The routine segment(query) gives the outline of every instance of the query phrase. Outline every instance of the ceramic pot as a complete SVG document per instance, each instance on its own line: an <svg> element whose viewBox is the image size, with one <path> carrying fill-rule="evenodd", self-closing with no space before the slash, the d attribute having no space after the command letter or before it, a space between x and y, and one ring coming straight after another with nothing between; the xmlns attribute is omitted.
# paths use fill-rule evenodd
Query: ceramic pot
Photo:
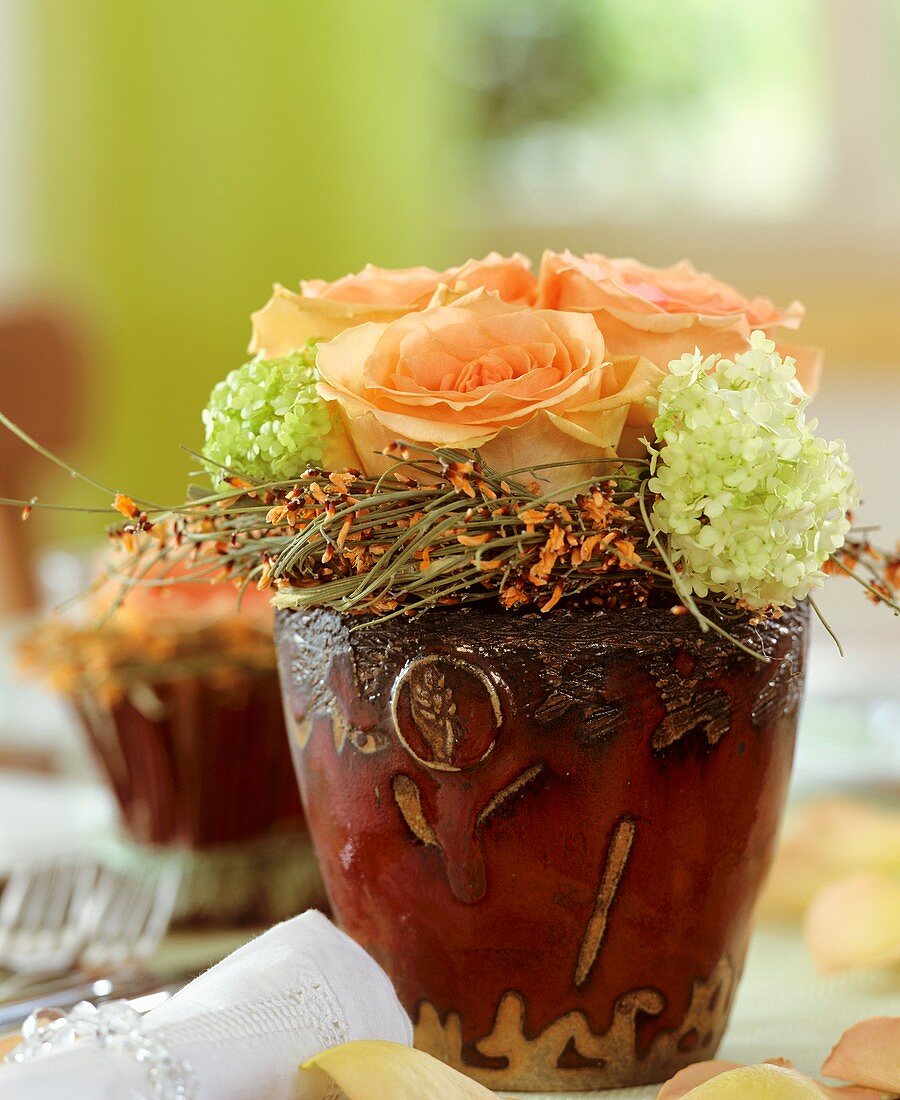
<svg viewBox="0 0 900 1100"><path fill-rule="evenodd" d="M116 797L127 842L112 844L104 854L114 862L144 863L157 859L179 859L184 871L177 916L195 923L261 923L285 918L324 900L311 849L301 868L299 852L309 841L287 744L278 679L275 670L229 670L227 675L140 682L112 701L85 690L74 700L92 750Z"/></svg>
<svg viewBox="0 0 900 1100"><path fill-rule="evenodd" d="M557 609L545 616L469 606L371 624L326 610L278 612L276 639L293 752L307 817L333 909L341 925L385 967L415 1023L417 1044L494 1089L574 1091L658 1082L688 1063L712 1057L725 1028L745 954L753 905L769 864L789 776L802 686L807 614L804 607L757 627L739 626L737 636L771 656L763 664L715 634L702 634L693 618L658 609L603 611Z"/></svg>

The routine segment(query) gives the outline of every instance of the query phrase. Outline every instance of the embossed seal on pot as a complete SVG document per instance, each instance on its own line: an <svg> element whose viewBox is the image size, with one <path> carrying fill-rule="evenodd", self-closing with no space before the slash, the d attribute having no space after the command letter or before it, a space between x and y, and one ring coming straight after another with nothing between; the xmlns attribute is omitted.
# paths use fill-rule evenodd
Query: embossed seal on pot
<svg viewBox="0 0 900 1100"><path fill-rule="evenodd" d="M473 767L483 761L493 750L503 717L499 694L490 677L479 667L456 655L431 654L408 662L395 681L391 692L390 705L394 728L402 745L414 759L428 768L445 771L459 771Z"/></svg>

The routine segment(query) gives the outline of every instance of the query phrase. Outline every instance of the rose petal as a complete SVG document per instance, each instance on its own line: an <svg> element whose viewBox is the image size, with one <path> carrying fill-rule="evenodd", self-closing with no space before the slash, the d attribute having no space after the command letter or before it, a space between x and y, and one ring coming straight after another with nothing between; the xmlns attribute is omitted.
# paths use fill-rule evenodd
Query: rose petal
<svg viewBox="0 0 900 1100"><path fill-rule="evenodd" d="M694 1095L693 1090L711 1080L735 1069L745 1068L736 1063L721 1061L707 1061L688 1066L663 1085L657 1095L657 1100L677 1100ZM834 1100L881 1100L881 1093L868 1088L862 1088L854 1086L830 1086L806 1077L797 1071L792 1062L781 1058L772 1058L761 1065L776 1067L790 1071L803 1080L808 1081L817 1088L819 1096L823 1095Z"/></svg>
<svg viewBox="0 0 900 1100"><path fill-rule="evenodd" d="M861 872L840 879L826 886L814 900L807 914L805 929L806 944L817 967L824 971L882 966L900 960L900 881L887 876L868 872Z"/></svg>
<svg viewBox="0 0 900 1100"><path fill-rule="evenodd" d="M666 268L651 267L631 258L611 258L595 253L577 256L568 251L560 254L547 251L542 258L539 285L539 303L559 309L619 309L646 316L690 314L713 318L742 316L751 328L771 329L777 326L797 328L804 314L802 303L794 301L785 309L778 309L770 299L762 298L748 299L736 289L707 273L697 271L689 261L684 260Z"/></svg>
<svg viewBox="0 0 900 1100"><path fill-rule="evenodd" d="M847 873L864 869L900 875L900 813L849 799L826 799L809 804L795 815L780 846L758 910L759 915L772 919L799 920L812 900L825 885Z"/></svg>
<svg viewBox="0 0 900 1100"><path fill-rule="evenodd" d="M493 1092L427 1053L392 1042L375 1040L358 1040L327 1049L303 1064L302 1071L319 1070L326 1074L343 1090L348 1100L439 1100L497 1100Z"/></svg>
<svg viewBox="0 0 900 1100"><path fill-rule="evenodd" d="M271 299L263 308L251 314L252 335L248 350L252 354L260 353L269 358L283 356L303 346L312 338L330 339L347 329L368 322L389 322L409 313L409 307L395 308L303 297L276 284Z"/></svg>
<svg viewBox="0 0 900 1100"><path fill-rule="evenodd" d="M693 1089L726 1072L741 1068L739 1063L717 1060L712 1060L692 1064L678 1072L662 1085L657 1095L657 1100L680 1100Z"/></svg>
<svg viewBox="0 0 900 1100"><path fill-rule="evenodd" d="M423 298L427 300L441 280L439 273L433 269L425 266L402 269L384 269L368 263L360 272L349 274L333 282L317 279L300 281L302 297L361 304L365 303L382 307L410 307L413 303Z"/></svg>
<svg viewBox="0 0 900 1100"><path fill-rule="evenodd" d="M470 260L460 267L448 269L441 277L443 281L466 291L481 287L499 294L502 299L508 302L532 303L536 297L537 280L530 270L531 262L528 257L518 252L508 257L492 251L483 260Z"/></svg>
<svg viewBox="0 0 900 1100"><path fill-rule="evenodd" d="M855 1082L891 1093L900 1093L900 1017L876 1017L860 1022L845 1031L822 1067L822 1072L836 1078Z"/></svg>
<svg viewBox="0 0 900 1100"><path fill-rule="evenodd" d="M763 1064L727 1070L717 1074L682 1095L687 1100L819 1100L828 1095L817 1083L793 1069L771 1064ZM672 1093L669 1100L680 1094Z"/></svg>

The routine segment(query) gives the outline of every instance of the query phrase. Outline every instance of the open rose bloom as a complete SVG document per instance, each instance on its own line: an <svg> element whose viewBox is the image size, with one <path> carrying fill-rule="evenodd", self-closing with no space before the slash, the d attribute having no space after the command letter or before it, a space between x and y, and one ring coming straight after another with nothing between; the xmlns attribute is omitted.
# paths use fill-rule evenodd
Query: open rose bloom
<svg viewBox="0 0 900 1100"><path fill-rule="evenodd" d="M588 311L597 319L611 356L645 356L664 369L670 361L699 348L703 355L718 353L729 358L745 348L751 332L759 329L771 337L781 328L798 329L805 310L798 301L781 310L766 298L747 299L735 289L683 261L667 268L650 267L632 259L610 259L597 253L578 257L569 252L547 252L543 257L540 274L538 304L552 309ZM796 359L798 379L810 395L816 391L821 365L818 350L781 345L779 351Z"/></svg>
<svg viewBox="0 0 900 1100"><path fill-rule="evenodd" d="M348 328L368 322L390 322L410 312L425 309L440 286L458 296L479 288L492 292L507 302L530 304L536 297L536 280L530 270L530 261L519 253L507 258L495 253L440 272L425 266L394 270L368 265L359 273L347 275L333 282L316 279L302 281L299 295L277 284L269 302L252 316L253 330L250 351L272 358L288 354L312 339L328 339Z"/></svg>
<svg viewBox="0 0 900 1100"><path fill-rule="evenodd" d="M390 462L381 452L395 440L462 449L479 448L485 460L497 470L521 470L546 462L580 463L557 473L558 480L573 483L603 473L597 460L614 456L628 418L653 392L660 372L651 364L638 358L614 365L607 358L602 334L591 315L515 307L484 291L475 291L446 306L437 305L386 324L368 324L349 330L320 347L317 363L322 377L320 393L341 405L344 421L365 473L380 473Z"/></svg>
<svg viewBox="0 0 900 1100"><path fill-rule="evenodd" d="M492 254L442 271L423 266L394 270L371 266L332 282L316 279L302 281L299 294L277 286L269 303L254 315L251 351L269 359L290 354L311 339L319 340L320 394L337 407L360 467L367 474L381 473L390 464L381 451L393 442L478 450L494 469L526 471L550 463L571 464L541 476L553 493L603 474L603 459L647 457L643 443L654 418L653 398L671 360L694 351L732 355L747 349L753 329L769 333L798 326L804 312L798 302L779 310L766 298L751 299L684 262L669 268L651 268L631 260L547 252L536 279L525 256ZM808 390L816 385L819 357L808 350L783 349L797 356L799 377Z"/></svg>

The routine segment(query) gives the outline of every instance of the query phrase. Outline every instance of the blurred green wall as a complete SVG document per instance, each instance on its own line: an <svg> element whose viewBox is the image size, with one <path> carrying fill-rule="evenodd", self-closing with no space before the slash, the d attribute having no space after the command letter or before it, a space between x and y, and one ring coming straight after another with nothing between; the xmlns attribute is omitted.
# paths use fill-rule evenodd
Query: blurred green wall
<svg viewBox="0 0 900 1100"><path fill-rule="evenodd" d="M452 126L436 61L432 4L409 0L150 0L48 0L30 7L36 94L33 111L40 274L50 292L77 303L89 325L93 372L87 383L88 439L76 457L84 467L125 490L168 503L182 498L190 461L177 444L200 445L200 414L212 384L242 360L249 333L248 313L265 303L273 280L291 286L304 276L334 277L370 261L386 265L452 261L444 180L452 179L446 136ZM67 500L91 495L63 488Z"/></svg>

